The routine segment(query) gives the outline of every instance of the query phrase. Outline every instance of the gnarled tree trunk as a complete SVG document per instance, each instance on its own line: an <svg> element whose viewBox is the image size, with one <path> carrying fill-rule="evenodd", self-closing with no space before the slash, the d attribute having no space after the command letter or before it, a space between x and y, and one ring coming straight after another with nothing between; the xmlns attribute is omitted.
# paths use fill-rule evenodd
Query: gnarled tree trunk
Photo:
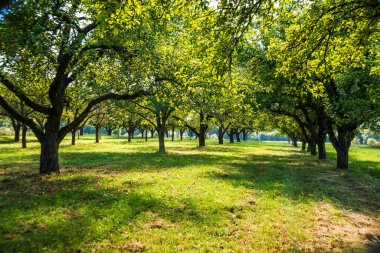
<svg viewBox="0 0 380 253"><path fill-rule="evenodd" d="M43 174L49 174L53 172L59 172L58 150L59 149L58 132L53 130L46 127L45 130L45 135L43 140L42 141L41 146L40 167L40 173Z"/></svg>

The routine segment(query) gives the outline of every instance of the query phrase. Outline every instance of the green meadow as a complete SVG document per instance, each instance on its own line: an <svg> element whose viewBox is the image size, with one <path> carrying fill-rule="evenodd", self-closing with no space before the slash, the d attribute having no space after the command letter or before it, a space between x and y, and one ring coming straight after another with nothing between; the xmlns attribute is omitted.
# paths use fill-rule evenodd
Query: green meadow
<svg viewBox="0 0 380 253"><path fill-rule="evenodd" d="M350 170L348 174L341 174L335 170L335 151L327 144L328 160L321 161L284 142L258 142L252 141L230 144L218 145L216 140L207 140L204 148L197 148L197 140L172 141L166 140L167 154L156 153L158 143L157 139L144 140L136 137L130 144L125 138L103 136L101 143L95 144L93 135L85 135L72 147L68 138L60 145L60 157L61 173L57 175L40 176L38 172L39 154L39 142L31 140L27 149L21 149L19 143L13 143L11 137L0 137L0 252L220 252L353 252L366 251L367 247L379 241L380 215L380 149L357 146L353 146L350 151Z"/></svg>

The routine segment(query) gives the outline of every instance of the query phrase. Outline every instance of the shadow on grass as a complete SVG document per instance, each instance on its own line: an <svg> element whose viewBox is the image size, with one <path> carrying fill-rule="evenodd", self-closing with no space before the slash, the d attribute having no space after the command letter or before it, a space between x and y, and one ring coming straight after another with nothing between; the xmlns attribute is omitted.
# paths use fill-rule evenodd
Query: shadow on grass
<svg viewBox="0 0 380 253"><path fill-rule="evenodd" d="M262 193L274 198L279 197L283 197L301 202L316 201L326 199L346 209L352 209L363 212L376 212L380 207L378 178L371 176L371 171L368 167L373 166L373 174L378 175L379 169L374 169L379 167L379 163L371 162L352 161L352 168L348 175L342 175L339 171L333 170L335 162L334 160L321 161L300 152L295 152L287 156L265 155L255 155L241 162L227 165L223 168L223 172L207 172L207 176L212 178L221 179L228 181L236 187L243 186L260 190Z"/></svg>
<svg viewBox="0 0 380 253"><path fill-rule="evenodd" d="M95 169L104 168L116 171L140 171L163 170L173 168L178 168L196 164L203 165L207 165L220 163L228 159L228 156L218 155L211 155L206 153L196 154L164 153L166 154L155 153L139 153L91 152L65 152L60 155L60 166L67 169ZM0 163L0 167L6 169L10 172L15 168L33 169L37 173L39 155L33 154L10 160L6 162Z"/></svg>
<svg viewBox="0 0 380 253"><path fill-rule="evenodd" d="M111 188L103 188L100 183L102 179L95 176L76 176L75 178L63 179L55 177L31 175L27 176L23 175L3 182L0 191L0 198L2 202L0 206L0 249L6 249L6 252L28 252L55 251L59 248L61 252L81 251L82 242L89 242L107 240L111 233L120 233L124 230L134 229L139 220L144 221L147 215L152 214L174 223L180 223L185 220L201 226L206 223L213 223L213 214L206 216L204 210L200 214L196 203L191 199L183 199L175 203L165 199L158 199L150 194L139 191L145 184L127 181L123 183L123 187ZM38 215L45 217L42 221Z"/></svg>
<svg viewBox="0 0 380 253"><path fill-rule="evenodd" d="M154 171L158 172L173 168L179 168L191 165L197 166L214 165L223 170L209 172L204 176L227 181L237 187L243 187L261 190L259 194L265 194L272 198L282 197L301 202L327 200L346 209L354 209L362 212L377 211L380 203L378 197L379 187L377 179L371 176L368 171L360 168L378 168L379 163L371 162L352 161L353 169L348 176L342 176L333 169L335 160L319 161L306 154L294 150L286 155L252 155L232 158L227 155L218 155L203 153L184 154L176 153L163 154L153 153L80 152L62 152L61 157L61 165L70 170L74 177L41 177L35 174L25 174L25 171L17 171L2 175L0 183L0 248L12 252L17 251L36 252L59 249L63 251L73 251L80 250L83 243L96 242L110 239L109 235L134 226L150 212L178 224L189 220L196 226L208 225L212 226L219 214L213 212L220 208L215 205L212 210L201 209L192 198L171 200L155 197L143 191L144 183L129 181L124 182L122 187L112 188L104 187L101 180L111 180L100 176L108 171L116 172L131 171ZM37 166L38 155L28 155L17 160L16 166L28 169L32 166ZM99 176L76 175L81 168L99 170ZM1 167L13 168L14 162L1 163ZM221 151L218 146L206 147L206 151ZM52 217L47 220L39 220L39 216L48 217Z"/></svg>

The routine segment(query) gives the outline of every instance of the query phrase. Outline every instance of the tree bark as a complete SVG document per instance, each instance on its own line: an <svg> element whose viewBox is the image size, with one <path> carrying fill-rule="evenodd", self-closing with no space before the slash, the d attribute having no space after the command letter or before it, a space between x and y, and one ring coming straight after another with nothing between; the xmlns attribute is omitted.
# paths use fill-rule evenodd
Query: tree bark
<svg viewBox="0 0 380 253"><path fill-rule="evenodd" d="M322 135L324 136L319 136L317 140L318 154L319 159L326 159L326 149L325 144L326 138L326 134Z"/></svg>
<svg viewBox="0 0 380 253"><path fill-rule="evenodd" d="M147 143L148 139L148 129L145 129L145 140Z"/></svg>
<svg viewBox="0 0 380 253"><path fill-rule="evenodd" d="M96 142L97 143L101 142L98 140L100 140L99 135L99 130L100 130L98 126L95 127Z"/></svg>
<svg viewBox="0 0 380 253"><path fill-rule="evenodd" d="M27 127L28 126L24 125L22 127L22 148L26 148L27 147L26 140L27 131Z"/></svg>
<svg viewBox="0 0 380 253"><path fill-rule="evenodd" d="M164 153L166 152L165 145L165 129L161 127L160 127L157 129L159 141L159 153Z"/></svg>
<svg viewBox="0 0 380 253"><path fill-rule="evenodd" d="M240 135L238 131L235 132L236 140L238 142L242 141L240 139Z"/></svg>
<svg viewBox="0 0 380 253"><path fill-rule="evenodd" d="M337 169L340 170L348 170L349 166L348 162L349 160L348 154L349 150L349 149L346 145L345 147L341 147L336 150L337 152Z"/></svg>
<svg viewBox="0 0 380 253"><path fill-rule="evenodd" d="M58 150L59 146L58 139L58 131L54 131L46 127L45 130L45 136L41 144L40 168L40 173L43 174L49 174L53 172L59 172Z"/></svg>
<svg viewBox="0 0 380 253"><path fill-rule="evenodd" d="M128 132L128 142L131 142L132 136L132 131L128 131L127 134Z"/></svg>
<svg viewBox="0 0 380 253"><path fill-rule="evenodd" d="M290 139L292 140L292 145L297 148L298 146L298 142L297 144L298 140L296 137L294 137Z"/></svg>
<svg viewBox="0 0 380 253"><path fill-rule="evenodd" d="M71 141L71 145L75 145L76 135L76 130L72 130L71 132L72 136Z"/></svg>
<svg viewBox="0 0 380 253"><path fill-rule="evenodd" d="M223 140L224 142L223 137L223 127L221 126L219 126L218 133L218 140L219 144L223 144Z"/></svg>
<svg viewBox="0 0 380 253"><path fill-rule="evenodd" d="M206 133L206 129L202 127L200 128L199 137L199 147L203 147L207 145L205 143Z"/></svg>
<svg viewBox="0 0 380 253"><path fill-rule="evenodd" d="M247 139L247 132L244 128L242 132L243 140L244 141L248 140Z"/></svg>
<svg viewBox="0 0 380 253"><path fill-rule="evenodd" d="M12 126L14 130L14 142L19 142L20 140L20 132L21 126L19 122L12 118L11 117Z"/></svg>
<svg viewBox="0 0 380 253"><path fill-rule="evenodd" d="M228 134L230 142L230 143L234 143L234 131L235 130L231 129Z"/></svg>
<svg viewBox="0 0 380 253"><path fill-rule="evenodd" d="M306 149L306 141L304 140L302 140L302 146L301 151L305 151Z"/></svg>
<svg viewBox="0 0 380 253"><path fill-rule="evenodd" d="M172 125L172 137L171 135L172 139L170 140L174 141L175 129L174 125L173 127Z"/></svg>
<svg viewBox="0 0 380 253"><path fill-rule="evenodd" d="M182 142L183 138L183 135L185 130L180 129L179 132L180 130L180 139Z"/></svg>
<svg viewBox="0 0 380 253"><path fill-rule="evenodd" d="M309 144L310 149L310 153L312 156L316 156L317 154L317 149L315 141L311 141Z"/></svg>
<svg viewBox="0 0 380 253"><path fill-rule="evenodd" d="M150 129L151 137L152 139L154 136L155 129L154 131L154 129Z"/></svg>
<svg viewBox="0 0 380 253"><path fill-rule="evenodd" d="M346 129L348 128L344 127L338 127L337 129L338 134L337 138L333 137L331 138L333 145L336 150L337 154L337 169L340 170L348 170L349 166L349 149L351 145L351 142L354 136L352 131Z"/></svg>

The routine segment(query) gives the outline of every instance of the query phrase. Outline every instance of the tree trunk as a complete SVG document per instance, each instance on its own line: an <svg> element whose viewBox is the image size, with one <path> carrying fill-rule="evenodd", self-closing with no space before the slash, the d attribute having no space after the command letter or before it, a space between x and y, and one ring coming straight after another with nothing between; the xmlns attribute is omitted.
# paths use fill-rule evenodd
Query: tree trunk
<svg viewBox="0 0 380 253"><path fill-rule="evenodd" d="M235 134L237 142L240 142L240 135L238 131L236 131Z"/></svg>
<svg viewBox="0 0 380 253"><path fill-rule="evenodd" d="M298 139L296 138L291 138L292 142L292 145L297 148L298 146L298 142L297 144Z"/></svg>
<svg viewBox="0 0 380 253"><path fill-rule="evenodd" d="M175 129L174 125L173 127L172 125L172 139L170 140L174 141Z"/></svg>
<svg viewBox="0 0 380 253"><path fill-rule="evenodd" d="M151 136L152 139L154 136L154 134L155 130L153 129L150 130Z"/></svg>
<svg viewBox="0 0 380 253"><path fill-rule="evenodd" d="M76 130L72 130L71 133L72 134L71 145L75 145L76 135Z"/></svg>
<svg viewBox="0 0 380 253"><path fill-rule="evenodd" d="M28 126L23 125L22 128L22 148L26 148L27 147L26 143L27 127Z"/></svg>
<svg viewBox="0 0 380 253"><path fill-rule="evenodd" d="M145 130L141 129L141 138L144 139L144 131Z"/></svg>
<svg viewBox="0 0 380 253"><path fill-rule="evenodd" d="M348 155L349 149L346 145L346 147L340 147L336 150L337 154L337 169L340 170L348 170L348 162L349 160Z"/></svg>
<svg viewBox="0 0 380 253"><path fill-rule="evenodd" d="M108 136L111 136L112 134L112 129L111 128L107 128L107 132Z"/></svg>
<svg viewBox="0 0 380 253"><path fill-rule="evenodd" d="M311 150L311 146L309 142L307 142L307 152L310 152Z"/></svg>
<svg viewBox="0 0 380 253"><path fill-rule="evenodd" d="M306 149L306 141L302 140L302 147L301 151L305 151Z"/></svg>
<svg viewBox="0 0 380 253"><path fill-rule="evenodd" d="M84 133L84 127L80 128L80 135L82 136Z"/></svg>
<svg viewBox="0 0 380 253"><path fill-rule="evenodd" d="M317 141L318 151L318 155L319 159L326 159L326 149L325 147L326 135L322 136L324 137L319 137Z"/></svg>
<svg viewBox="0 0 380 253"><path fill-rule="evenodd" d="M131 142L132 136L132 131L128 131L127 134L128 132L128 142Z"/></svg>
<svg viewBox="0 0 380 253"><path fill-rule="evenodd" d="M166 152L165 145L165 130L164 128L160 128L158 129L157 129L159 141L159 153L164 153Z"/></svg>
<svg viewBox="0 0 380 253"><path fill-rule="evenodd" d="M224 142L223 137L223 129L220 125L219 127L218 132L218 138L219 144L223 144L223 140Z"/></svg>
<svg viewBox="0 0 380 253"><path fill-rule="evenodd" d="M246 141L247 139L247 132L244 128L242 132L243 137L243 141Z"/></svg>
<svg viewBox="0 0 380 253"><path fill-rule="evenodd" d="M347 130L343 127L338 128L338 132L337 141L336 138L333 142L335 150L336 148L337 156L337 169L340 170L348 170L349 166L349 149L354 135L353 135L352 131Z"/></svg>
<svg viewBox="0 0 380 253"><path fill-rule="evenodd" d="M12 119L11 120L14 131L14 142L19 142L20 140L20 131L21 127L20 122L19 124L16 120Z"/></svg>
<svg viewBox="0 0 380 253"><path fill-rule="evenodd" d="M206 134L205 131L204 130L201 131L204 131L203 134L200 130L199 139L198 137L199 141L199 147L203 147L206 146L205 141Z"/></svg>
<svg viewBox="0 0 380 253"><path fill-rule="evenodd" d="M234 134L234 130L232 129L231 129L228 135L229 137L230 143L234 143L234 137L233 139Z"/></svg>
<svg viewBox="0 0 380 253"><path fill-rule="evenodd" d="M97 143L101 142L98 140L100 140L99 135L99 128L97 125L95 128L96 139L96 143Z"/></svg>
<svg viewBox="0 0 380 253"><path fill-rule="evenodd" d="M147 143L148 139L148 129L145 129L145 140Z"/></svg>
<svg viewBox="0 0 380 253"><path fill-rule="evenodd" d="M180 139L182 142L183 138L184 130L181 130L180 128Z"/></svg>
<svg viewBox="0 0 380 253"><path fill-rule="evenodd" d="M58 139L58 131L53 131L46 127L45 130L45 137L42 142L41 145L40 167L40 174L49 174L53 172L59 172L58 150L59 146Z"/></svg>
<svg viewBox="0 0 380 253"><path fill-rule="evenodd" d="M310 153L312 156L316 156L317 154L317 150L315 141L311 141L309 144L310 149Z"/></svg>

